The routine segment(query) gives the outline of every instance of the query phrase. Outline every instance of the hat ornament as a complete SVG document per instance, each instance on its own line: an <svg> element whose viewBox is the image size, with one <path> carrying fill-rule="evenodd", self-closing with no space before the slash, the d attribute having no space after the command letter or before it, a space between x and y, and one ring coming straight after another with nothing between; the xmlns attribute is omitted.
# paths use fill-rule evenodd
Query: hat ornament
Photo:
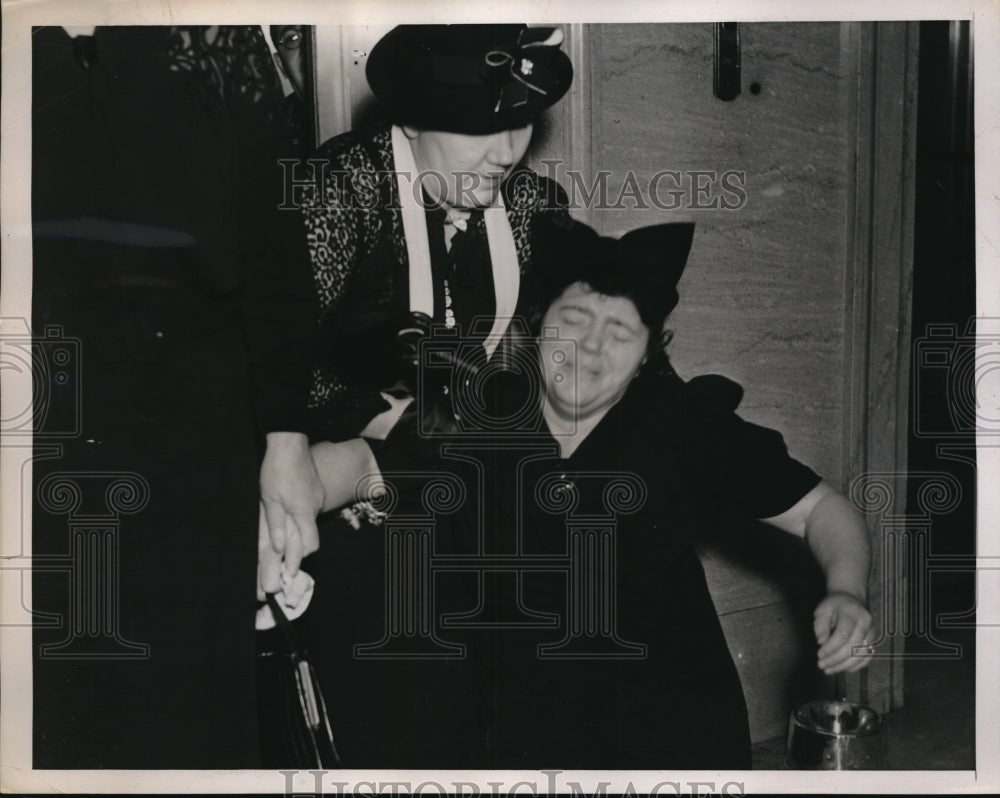
<svg viewBox="0 0 1000 798"><path fill-rule="evenodd" d="M563 31L557 28L548 29L542 28L527 28L521 32L513 52L502 49L494 49L487 52L484 57L485 64L493 70L498 70L509 64L510 75L525 87L542 95L548 95L547 90L529 80L535 71L536 61L529 57L533 54L531 48L553 47L558 48L564 39ZM502 88L494 111L499 111L504 99L504 88ZM526 94L519 101L512 103L512 107L527 103ZM546 35L544 39L537 39L541 33ZM526 33L530 40L524 42Z"/></svg>

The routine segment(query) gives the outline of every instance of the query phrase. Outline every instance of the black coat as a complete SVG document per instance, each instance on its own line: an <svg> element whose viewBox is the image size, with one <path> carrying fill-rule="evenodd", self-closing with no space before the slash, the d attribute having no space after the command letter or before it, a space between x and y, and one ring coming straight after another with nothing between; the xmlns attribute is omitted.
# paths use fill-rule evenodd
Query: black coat
<svg viewBox="0 0 1000 798"><path fill-rule="evenodd" d="M35 628L34 765L40 768L243 768L258 762L254 681L254 630L259 442L263 431L303 429L309 372L303 354L314 334L316 312L300 218L277 210L281 185L277 162L287 139L276 73L259 30L222 27L211 45L200 28L107 27L73 41L61 28L38 28L33 37L33 328L39 336L52 328L36 370L36 445L57 445L58 457L40 460L35 468L34 553L52 566L34 580L33 609L63 620ZM60 479L79 486L83 503L74 507L53 502ZM87 583L92 549L101 541L99 582ZM103 531L79 531L82 517L104 516ZM96 639L73 624L88 618L103 625ZM120 477L133 494L106 492ZM61 343L71 360L47 362Z"/></svg>

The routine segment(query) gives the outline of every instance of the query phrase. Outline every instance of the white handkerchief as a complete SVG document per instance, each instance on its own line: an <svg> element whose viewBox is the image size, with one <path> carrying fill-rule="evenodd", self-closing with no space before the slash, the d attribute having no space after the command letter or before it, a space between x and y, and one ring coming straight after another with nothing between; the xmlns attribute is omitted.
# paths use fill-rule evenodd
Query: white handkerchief
<svg viewBox="0 0 1000 798"><path fill-rule="evenodd" d="M300 570L293 581L293 592L298 593L301 597L295 607L291 607L287 604L285 592L281 591L275 594L276 601L288 619L293 620L301 616L307 608L311 600L315 583L314 579L304 571ZM264 631L272 629L277 625L271 609L268 605L264 605L256 611L255 629L259 631Z"/></svg>

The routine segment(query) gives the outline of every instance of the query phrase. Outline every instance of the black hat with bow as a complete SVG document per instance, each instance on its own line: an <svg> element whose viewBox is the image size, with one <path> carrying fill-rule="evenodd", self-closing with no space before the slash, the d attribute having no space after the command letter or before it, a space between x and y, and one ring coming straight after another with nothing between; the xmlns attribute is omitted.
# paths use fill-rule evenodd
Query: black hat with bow
<svg viewBox="0 0 1000 798"><path fill-rule="evenodd" d="M634 303L644 323L655 336L680 299L676 287L684 271L693 240L694 224L685 222L658 224L635 229L618 238L602 237L585 224L561 216L547 215L537 219L532 236L532 259L541 278L540 295L545 308L572 283L583 282L598 293L628 298Z"/></svg>
<svg viewBox="0 0 1000 798"><path fill-rule="evenodd" d="M519 128L531 123L540 111L554 104L567 92L572 80L572 64L561 50L562 31L555 28L529 28L524 25L400 25L389 32L373 47L367 63L366 76L376 97L389 108L396 122L426 129L478 135Z"/></svg>

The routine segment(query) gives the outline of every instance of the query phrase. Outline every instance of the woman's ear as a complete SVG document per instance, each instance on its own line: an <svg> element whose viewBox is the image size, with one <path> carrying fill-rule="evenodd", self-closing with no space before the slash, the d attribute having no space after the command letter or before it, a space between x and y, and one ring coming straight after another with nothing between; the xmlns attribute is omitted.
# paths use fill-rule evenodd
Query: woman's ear
<svg viewBox="0 0 1000 798"><path fill-rule="evenodd" d="M665 350L672 340L674 334L672 330L664 328L661 333L660 340L661 348Z"/></svg>
<svg viewBox="0 0 1000 798"><path fill-rule="evenodd" d="M420 130L410 125L401 125L400 127L404 134L408 139L413 140L420 134Z"/></svg>

